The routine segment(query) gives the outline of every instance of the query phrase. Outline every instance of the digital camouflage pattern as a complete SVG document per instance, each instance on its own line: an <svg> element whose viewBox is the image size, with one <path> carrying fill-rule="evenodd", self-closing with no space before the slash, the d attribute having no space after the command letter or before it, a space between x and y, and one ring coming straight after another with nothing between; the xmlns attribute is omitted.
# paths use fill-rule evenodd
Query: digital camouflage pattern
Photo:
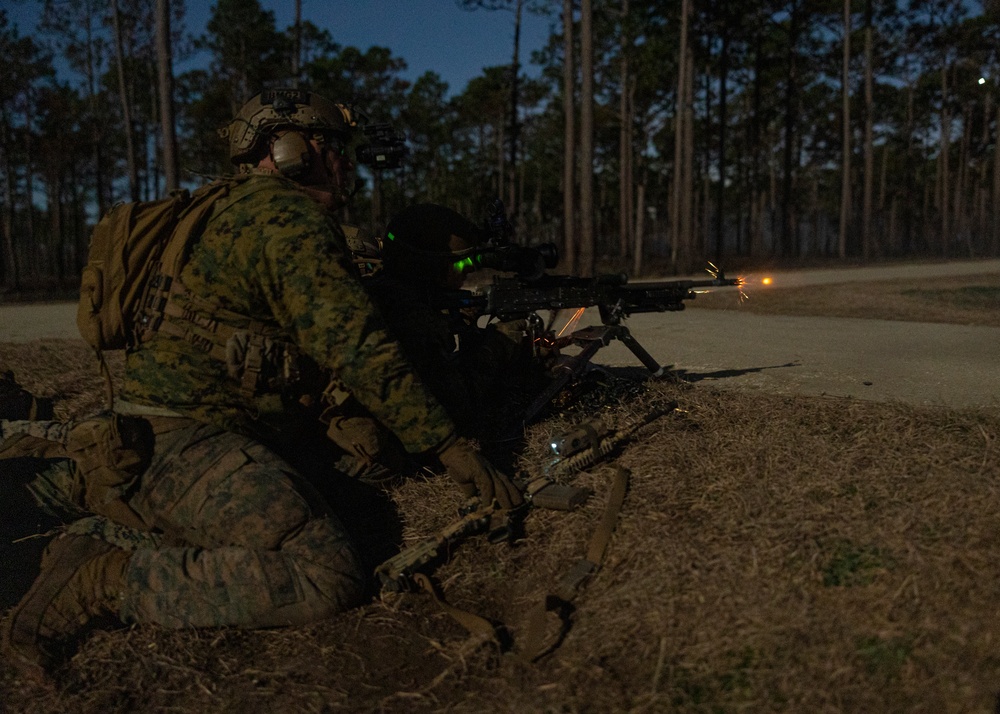
<svg viewBox="0 0 1000 714"><path fill-rule="evenodd" d="M443 442L455 430L445 411L429 394L404 359L358 279L341 230L310 197L285 178L261 174L235 185L229 196L218 203L180 278L190 292L232 312L280 329L315 363L336 373L351 394L400 439L409 452L423 452ZM266 439L283 430L294 433L300 412L292 394L266 393L249 399L240 393L238 381L228 374L225 365L182 339L158 333L127 355L123 397L131 402L169 408L205 422ZM322 384L300 385L301 390L322 389ZM206 317L203 307L189 306Z"/></svg>
<svg viewBox="0 0 1000 714"><path fill-rule="evenodd" d="M359 602L365 581L355 552L339 519L294 469L263 444L285 447L314 415L307 414L296 399L299 394L321 392L325 380L300 383L293 389L246 395L225 364L180 337L157 332L128 355L122 397L130 403L173 410L184 417L149 416L156 437L152 461L127 503L152 530L165 534L160 547L137 547L132 551L121 615L125 621L157 623L166 626L276 626L310 622ZM335 373L354 399L396 434L407 450L415 453L431 449L450 437L455 426L412 371L360 283L341 230L309 196L281 177L260 175L235 184L229 196L219 200L179 279L197 301L183 305L203 317L220 319L234 312L283 333L315 364ZM206 312L205 302L218 307L218 312Z"/></svg>
<svg viewBox="0 0 1000 714"><path fill-rule="evenodd" d="M251 438L189 419L151 418L158 444L154 458L130 504L145 522L164 534L160 548L135 547L126 572L126 586L120 615L125 622L151 622L170 627L207 626L272 626L301 624L323 618L360 602L365 582L357 556L342 525L324 501L285 461Z"/></svg>

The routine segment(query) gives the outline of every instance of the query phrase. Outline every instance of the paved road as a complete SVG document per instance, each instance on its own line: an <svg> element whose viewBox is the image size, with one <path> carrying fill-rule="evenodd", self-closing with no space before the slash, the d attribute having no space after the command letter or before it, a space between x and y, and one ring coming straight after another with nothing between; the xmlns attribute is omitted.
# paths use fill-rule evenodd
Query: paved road
<svg viewBox="0 0 1000 714"><path fill-rule="evenodd" d="M36 339L55 338L79 338L76 322L76 303L44 303L21 305L0 305L0 342L20 343Z"/></svg>
<svg viewBox="0 0 1000 714"><path fill-rule="evenodd" d="M862 399L936 405L1000 407L1000 328L845 318L789 317L692 308L676 314L639 314L628 320L629 329L657 359L682 371L689 379L724 388L755 388L773 393L848 396ZM753 291L825 284L988 274L1000 274L1000 260L988 260L831 270L797 270L771 274L773 289L754 284ZM602 351L599 361L611 365L637 364L635 358L617 342Z"/></svg>
<svg viewBox="0 0 1000 714"><path fill-rule="evenodd" d="M637 315L628 323L632 332L655 358L682 371L687 379L724 388L752 388L774 393L849 396L861 399L955 406L1000 406L1000 370L996 369L1000 350L1000 328L840 318L822 318L757 315L729 311L689 309L677 314ZM638 364L625 347L615 343L604 349L598 361L611 365Z"/></svg>
<svg viewBox="0 0 1000 714"><path fill-rule="evenodd" d="M1000 328L841 318L767 316L731 311L692 309L678 313L637 315L627 322L632 332L655 358L683 372L689 379L724 388L751 388L786 394L825 394L875 400L895 400L917 404L1000 407ZM790 271L772 275L775 287L990 273L1000 274L1000 261L995 260L840 270ZM76 337L75 304L57 303L22 306L0 306L0 341L17 342L46 337ZM609 365L638 365L634 357L621 344L615 343L599 352L597 362Z"/></svg>

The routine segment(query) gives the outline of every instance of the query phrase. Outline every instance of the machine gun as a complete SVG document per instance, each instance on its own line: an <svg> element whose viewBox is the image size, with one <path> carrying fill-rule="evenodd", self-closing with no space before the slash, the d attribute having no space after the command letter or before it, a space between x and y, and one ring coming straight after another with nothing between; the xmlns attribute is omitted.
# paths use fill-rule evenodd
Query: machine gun
<svg viewBox="0 0 1000 714"><path fill-rule="evenodd" d="M722 271L711 266L709 279L691 279L631 284L625 274L600 275L590 278L550 275L538 266L553 267L558 259L554 244L530 247L507 244L464 257L460 263L469 269L490 268L518 273L514 277L495 276L491 283L477 290L452 290L442 295L442 308L464 310L505 320L527 318L529 334L536 350L555 350L572 345L579 347L580 353L560 358L553 369L557 376L524 412L521 427L529 423L570 380L580 376L600 349L615 340L621 341L654 376L663 376L664 369L635 338L623 323L628 316L638 313L679 311L685 309L685 302L708 288L743 285L741 278L727 278ZM602 324L578 329L564 336L557 336L545 326L537 312L598 307Z"/></svg>

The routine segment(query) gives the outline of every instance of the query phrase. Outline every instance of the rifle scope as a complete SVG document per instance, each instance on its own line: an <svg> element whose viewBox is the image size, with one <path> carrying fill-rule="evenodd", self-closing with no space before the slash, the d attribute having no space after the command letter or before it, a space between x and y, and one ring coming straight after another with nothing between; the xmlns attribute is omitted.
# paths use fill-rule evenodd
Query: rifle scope
<svg viewBox="0 0 1000 714"><path fill-rule="evenodd" d="M546 243L529 247L510 244L485 248L463 258L455 263L455 268L463 272L485 269L492 269L504 272L512 272L526 280L534 280L540 278L547 269L554 268L558 262L558 249L554 243Z"/></svg>

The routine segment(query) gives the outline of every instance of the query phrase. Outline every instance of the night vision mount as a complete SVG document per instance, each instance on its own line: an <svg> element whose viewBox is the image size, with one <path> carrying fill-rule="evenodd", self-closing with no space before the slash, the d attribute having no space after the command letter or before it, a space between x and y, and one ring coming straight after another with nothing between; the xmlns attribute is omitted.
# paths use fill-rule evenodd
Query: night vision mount
<svg viewBox="0 0 1000 714"><path fill-rule="evenodd" d="M504 272L512 272L524 280L533 281L543 277L547 269L555 268L559 260L558 249L554 243L545 243L534 246L523 246L513 242L514 226L508 217L504 203L499 197L489 205L483 227L486 243L456 265L465 270L492 269Z"/></svg>
<svg viewBox="0 0 1000 714"><path fill-rule="evenodd" d="M357 147L356 154L357 163L379 170L400 168L409 154L409 149L405 143L405 136L396 133L389 123L376 123L366 125L363 130L367 142Z"/></svg>

